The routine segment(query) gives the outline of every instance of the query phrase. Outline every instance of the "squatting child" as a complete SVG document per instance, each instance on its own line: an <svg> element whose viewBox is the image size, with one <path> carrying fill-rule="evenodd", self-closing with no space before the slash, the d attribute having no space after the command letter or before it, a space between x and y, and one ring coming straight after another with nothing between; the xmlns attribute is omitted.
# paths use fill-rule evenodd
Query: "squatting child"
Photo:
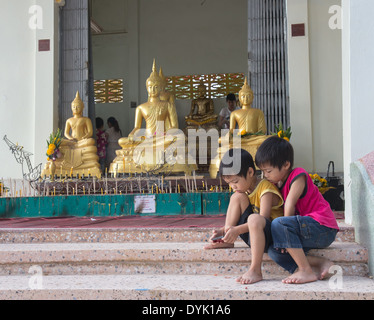
<svg viewBox="0 0 374 320"><path fill-rule="evenodd" d="M247 245L251 247L252 262L248 271L235 281L245 284L250 284L263 280L261 266L263 253L266 252L272 241L271 232L271 221L283 214L283 200L278 188L266 180L262 180L257 177L254 162L252 157L246 150L240 149L230 149L223 157L219 169L219 175L227 182L234 192L230 199L224 227L214 231L209 241L211 243L203 248L208 249L227 248L234 247L234 243L239 236L244 240ZM215 242L214 238L224 236L219 242Z"/></svg>
<svg viewBox="0 0 374 320"><path fill-rule="evenodd" d="M255 158L256 164L262 171L266 179L279 187L284 200L284 217L279 217L272 221L271 230L273 243L268 252L269 256L278 264L292 274L281 281L285 283L306 283L325 278L329 272L332 262L323 258L305 255L311 249L326 248L333 242L339 229L337 222L328 202L323 197L306 171L301 168L293 168L294 154L292 145L284 139L274 136L265 140L259 148Z"/></svg>

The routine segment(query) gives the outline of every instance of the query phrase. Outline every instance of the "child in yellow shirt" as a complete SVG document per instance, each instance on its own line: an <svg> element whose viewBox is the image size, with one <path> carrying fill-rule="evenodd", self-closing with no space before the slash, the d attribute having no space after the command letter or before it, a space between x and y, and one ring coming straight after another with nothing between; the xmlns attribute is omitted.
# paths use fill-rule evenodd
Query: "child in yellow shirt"
<svg viewBox="0 0 374 320"><path fill-rule="evenodd" d="M213 230L213 234L209 240L210 244L204 247L205 249L229 248L234 247L234 243L239 235L251 248L252 260L250 268L246 273L236 280L243 284L250 284L263 280L262 275L261 266L263 253L267 251L272 242L271 229L271 221L276 218L283 215L283 199L277 187L268 181L259 179L256 175L256 170L252 156L245 149L230 149L223 157L220 164L219 173L226 183L233 189L234 193L231 197L226 216L225 225L222 229ZM221 239L215 240L220 237Z"/></svg>

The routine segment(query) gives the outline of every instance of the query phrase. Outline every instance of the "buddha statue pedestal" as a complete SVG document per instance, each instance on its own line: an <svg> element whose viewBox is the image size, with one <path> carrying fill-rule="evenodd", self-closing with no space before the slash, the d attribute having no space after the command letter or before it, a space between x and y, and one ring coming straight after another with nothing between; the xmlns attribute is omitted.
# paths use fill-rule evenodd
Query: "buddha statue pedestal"
<svg viewBox="0 0 374 320"><path fill-rule="evenodd" d="M74 116L66 121L65 130L65 139L63 139L59 147L60 155L61 156L54 161L52 160L48 160L42 173L42 177L47 176L53 176L55 174L63 176L90 175L100 178L101 174L99 160L97 153L97 148L95 145L95 141L92 137L93 133L92 121L88 117L83 117L83 111L84 105L79 95L78 91L75 99L72 103L72 111Z"/></svg>
<svg viewBox="0 0 374 320"><path fill-rule="evenodd" d="M116 151L117 156L111 164L109 172L114 174L118 173L131 174L138 173L167 174L171 173L176 174L183 174L191 175L193 171L197 170L197 166L193 164L188 164L189 160L186 156L185 149L185 141L184 137L170 140L163 137L152 137L135 142L128 140L126 144L122 144L126 141L122 140L121 139L122 149ZM182 149L182 154L177 152Z"/></svg>

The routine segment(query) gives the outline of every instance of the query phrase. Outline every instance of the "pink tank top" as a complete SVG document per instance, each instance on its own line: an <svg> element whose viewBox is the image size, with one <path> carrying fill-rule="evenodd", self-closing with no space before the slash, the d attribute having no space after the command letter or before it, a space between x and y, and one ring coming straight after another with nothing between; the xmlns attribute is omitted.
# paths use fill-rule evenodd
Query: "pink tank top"
<svg viewBox="0 0 374 320"><path fill-rule="evenodd" d="M302 216L308 216L312 218L321 224L327 227L339 230L338 224L329 204L323 197L318 188L313 182L308 173L304 169L300 168L294 168L291 172L281 188L281 193L285 202L289 193L292 184L295 180L301 176L306 176L306 185L304 191L300 197L296 204L296 210L295 214Z"/></svg>

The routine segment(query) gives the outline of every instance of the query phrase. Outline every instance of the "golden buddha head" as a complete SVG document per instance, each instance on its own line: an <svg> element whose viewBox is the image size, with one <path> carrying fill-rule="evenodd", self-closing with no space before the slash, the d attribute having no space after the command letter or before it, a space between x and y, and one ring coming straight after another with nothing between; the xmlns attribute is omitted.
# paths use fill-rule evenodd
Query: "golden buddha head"
<svg viewBox="0 0 374 320"><path fill-rule="evenodd" d="M160 76L158 74L156 70L156 66L155 61L154 59L153 64L152 71L149 77L146 81L146 86L148 93L150 97L158 96L161 90L162 83L161 85L162 80Z"/></svg>
<svg viewBox="0 0 374 320"><path fill-rule="evenodd" d="M241 105L248 105L252 104L254 97L253 91L252 90L248 84L247 79L246 77L245 80L245 81L243 86L239 92L239 98Z"/></svg>
<svg viewBox="0 0 374 320"><path fill-rule="evenodd" d="M71 104L71 108L73 113L73 115L81 115L83 113L84 105L84 104L80 97L79 92L80 91L77 91L75 99L73 100Z"/></svg>
<svg viewBox="0 0 374 320"><path fill-rule="evenodd" d="M203 82L203 80L200 80L200 83L198 87L198 96L201 97L205 97L206 91L206 87Z"/></svg>

